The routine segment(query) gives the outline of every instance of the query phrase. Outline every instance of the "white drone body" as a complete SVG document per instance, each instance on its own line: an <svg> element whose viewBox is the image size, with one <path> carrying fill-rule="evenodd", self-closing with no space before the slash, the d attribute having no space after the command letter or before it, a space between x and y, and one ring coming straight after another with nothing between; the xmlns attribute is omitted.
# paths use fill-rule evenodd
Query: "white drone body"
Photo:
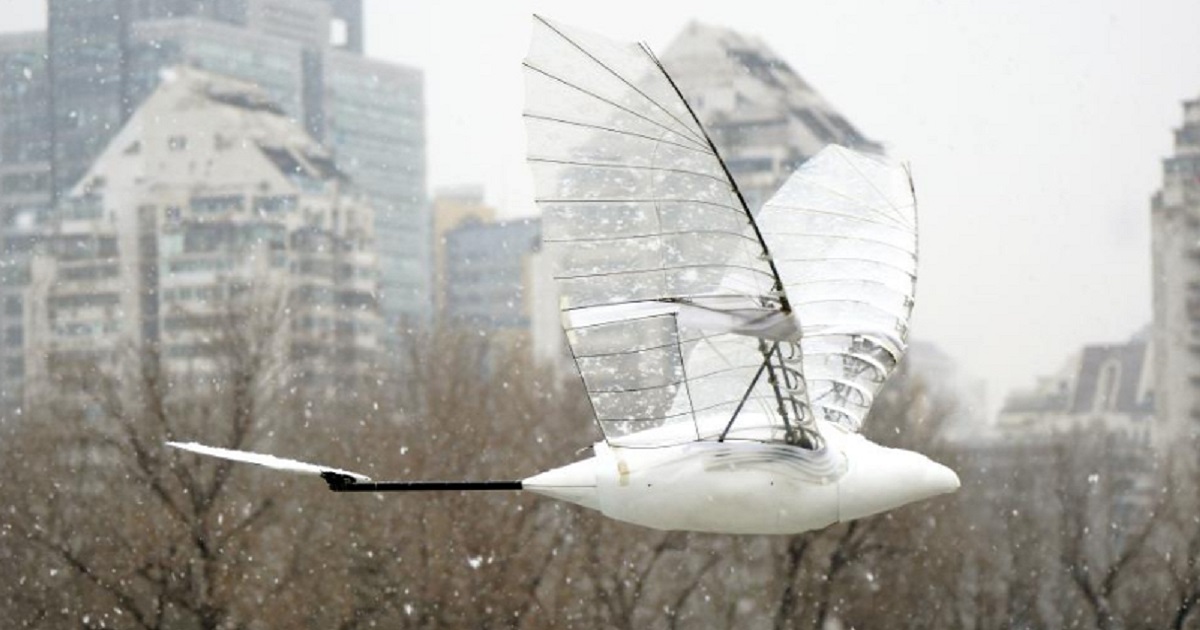
<svg viewBox="0 0 1200 630"><path fill-rule="evenodd" d="M785 445L754 442L724 442L698 441L670 447L647 449L612 447L603 442L595 444L595 456L524 479L524 490L597 510L610 518L655 529L740 534L794 534L884 512L920 500L956 490L960 481L953 471L916 452L884 447L833 424L821 425L827 444L821 452Z"/></svg>
<svg viewBox="0 0 1200 630"><path fill-rule="evenodd" d="M553 262L565 335L602 437L592 457L518 481L450 482L374 482L354 472L188 443L171 445L204 454L322 476L335 491L524 490L594 509L614 519L658 529L741 534L792 534L875 514L959 488L956 473L918 453L876 445L859 432L881 388L903 358L914 299L917 260L916 201L908 168L883 157L831 145L806 161L760 209L750 209L707 132L670 76L646 47L618 43L536 18L526 67L528 153L542 216L543 244Z"/></svg>

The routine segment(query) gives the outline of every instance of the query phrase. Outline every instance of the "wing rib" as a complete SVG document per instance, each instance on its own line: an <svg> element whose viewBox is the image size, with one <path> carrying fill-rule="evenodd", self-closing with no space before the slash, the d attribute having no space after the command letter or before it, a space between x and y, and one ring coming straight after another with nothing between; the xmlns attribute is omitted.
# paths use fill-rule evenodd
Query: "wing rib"
<svg viewBox="0 0 1200 630"><path fill-rule="evenodd" d="M774 290L778 297L781 310L790 314L792 310L783 282L761 231L737 183L707 130L678 86L662 64L647 45L642 44L641 48L668 82L702 133L711 151L718 162L748 221L762 250L762 256L774 277ZM778 410L785 428L785 441L790 444L814 448L820 447L820 438L815 426L810 427L800 426L804 418L795 418L797 426L793 427L787 411L789 401L793 410L800 414L794 391L784 391L775 375L775 368L786 369L777 342L770 348L760 339L759 347L763 355L769 381L775 396ZM779 359L779 366L771 365L772 353ZM731 427L742 407L739 403L738 410L730 421ZM810 405L805 392L803 406Z"/></svg>
<svg viewBox="0 0 1200 630"><path fill-rule="evenodd" d="M652 98L626 78L567 36L544 19L535 15L535 19L541 21L544 25L605 70L623 83L673 120L678 123L690 132L686 123L656 100ZM697 124L706 137L707 133L703 131L703 126L696 120ZM693 138L699 141L700 138Z"/></svg>

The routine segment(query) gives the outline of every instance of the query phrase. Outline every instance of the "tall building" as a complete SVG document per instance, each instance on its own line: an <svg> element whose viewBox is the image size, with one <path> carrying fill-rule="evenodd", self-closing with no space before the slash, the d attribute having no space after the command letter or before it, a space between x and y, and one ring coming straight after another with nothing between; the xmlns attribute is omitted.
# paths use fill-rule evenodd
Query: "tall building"
<svg viewBox="0 0 1200 630"><path fill-rule="evenodd" d="M239 32L261 34L296 44L318 55L330 44L335 5L326 0L50 0L48 6L47 53L49 59L53 120L53 192L61 195L73 185L146 94L135 81L134 61L139 43L133 31L142 22L190 18L207 22L234 26ZM338 19L345 24L347 34L357 26L359 37L355 43L361 48L361 3L358 16L352 14L356 3L337 2ZM236 36L223 42L224 51L214 51L233 57L252 58L253 51L239 48L240 40ZM175 64L178 60L164 59L159 68ZM270 59L258 63L270 65Z"/></svg>
<svg viewBox="0 0 1200 630"><path fill-rule="evenodd" d="M51 135L48 70L45 55L46 45L44 32L0 34L0 226L10 224L15 213L32 209L43 213L50 205L50 171Z"/></svg>
<svg viewBox="0 0 1200 630"><path fill-rule="evenodd" d="M379 232L382 307L394 343L400 330L424 324L431 317L431 222L425 192L423 76L418 70L363 57L362 0L49 0L48 29L40 41L32 34L0 37L0 61L24 78L24 82L5 79L0 98L0 129L18 129L0 139L15 138L9 155L26 157L0 161L0 215L13 215L33 200L45 207L67 194L140 103L157 87L163 69L185 64L258 84L290 116L327 147L356 187L371 198ZM41 45L40 53L12 61L12 50L26 56ZM43 133L20 131L42 125ZM4 173L22 176L6 182ZM39 72L37 55L46 59Z"/></svg>
<svg viewBox="0 0 1200 630"><path fill-rule="evenodd" d="M460 329L472 329L497 337L498 342L527 350L536 361L573 371L566 353L559 312L559 296L550 260L543 250L540 220L535 218L497 220L495 209L485 204L482 186L458 186L440 189L434 199L435 299L439 321L442 325Z"/></svg>
<svg viewBox="0 0 1200 630"><path fill-rule="evenodd" d="M355 185L372 199L376 212L381 278L381 305L392 346L402 332L426 325L432 317L432 220L426 194L423 76L420 71L334 50L323 56L321 113L308 119L322 122L319 129L310 123L310 133L323 140Z"/></svg>
<svg viewBox="0 0 1200 630"><path fill-rule="evenodd" d="M377 357L381 325L376 294L378 283L372 208L351 190L329 153L254 85L187 68L179 68L146 99L52 215L28 258L27 284L21 293L22 338L26 400L37 399L39 386L65 371L132 360L128 350L151 342L160 349L163 365L178 377L208 374L214 367L223 333L232 323L260 316L288 369L281 377L290 385L326 390L365 374Z"/></svg>
<svg viewBox="0 0 1200 630"><path fill-rule="evenodd" d="M880 151L882 147L864 136L761 40L728 29L691 22L669 45L662 57L663 63L707 129L752 210L759 208L800 164L831 142L866 151Z"/></svg>
<svg viewBox="0 0 1200 630"><path fill-rule="evenodd" d="M1151 209L1152 235L1156 411L1169 441L1190 444L1200 435L1200 98L1184 102L1184 123L1174 133L1175 154L1163 160L1163 181L1161 189L1153 196Z"/></svg>
<svg viewBox="0 0 1200 630"><path fill-rule="evenodd" d="M480 218L470 212L471 204L464 204L455 208L462 212L456 225L445 232L442 247L443 283L438 286L443 302L440 317L444 324L494 336L501 344L524 348L538 361L567 367L563 334L559 318L558 293L552 278L552 270L543 250L540 218L527 218L493 221Z"/></svg>
<svg viewBox="0 0 1200 630"><path fill-rule="evenodd" d="M482 186L468 185L439 189L432 200L433 228L433 251L434 271L433 278L435 313L440 319L445 319L447 315L446 307L448 286L447 281L447 262L446 250L447 236L452 230L469 221L488 223L495 220L495 210L484 203L484 192Z"/></svg>
<svg viewBox="0 0 1200 630"><path fill-rule="evenodd" d="M305 78L303 62L303 45L297 41L223 22L192 17L137 21L130 29L128 47L129 95L131 102L140 103L159 85L163 68L185 65L254 83L260 87L289 115L300 121L305 111Z"/></svg>
<svg viewBox="0 0 1200 630"><path fill-rule="evenodd" d="M541 220L527 218L494 222L468 220L446 233L444 249L445 263L445 318L453 324L490 330L529 328L531 307L527 293L530 272L529 256L541 250Z"/></svg>

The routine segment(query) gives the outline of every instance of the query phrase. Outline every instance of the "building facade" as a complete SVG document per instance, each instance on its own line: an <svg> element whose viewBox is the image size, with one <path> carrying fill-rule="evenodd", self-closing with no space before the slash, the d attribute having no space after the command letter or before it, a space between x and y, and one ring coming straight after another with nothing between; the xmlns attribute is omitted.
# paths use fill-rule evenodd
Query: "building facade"
<svg viewBox="0 0 1200 630"><path fill-rule="evenodd" d="M51 119L49 107L50 99L45 34L33 32L0 35L0 226L10 224L16 214L29 210L43 213L51 206L50 183L50 159L52 143Z"/></svg>
<svg viewBox="0 0 1200 630"><path fill-rule="evenodd" d="M1040 378L1032 389L1010 393L998 414L995 428L1000 439L1041 441L1056 436L1067 436L1076 432L1113 434L1126 443L1151 448L1157 445L1155 416L1154 348L1147 330L1123 344L1088 345L1068 360L1058 374Z"/></svg>
<svg viewBox="0 0 1200 630"><path fill-rule="evenodd" d="M50 0L48 6L47 49L53 125L53 193L62 195L74 185L108 141L124 123L148 92L138 81L139 64L143 71L148 60L136 31L141 23L187 19L230 26L243 36L264 35L319 53L332 46L330 34L335 17L347 33L358 33L357 46L361 50L361 3L312 0L121 0ZM253 50L239 50L240 38L232 37L220 43L218 53L237 54L249 58ZM158 68L177 64L169 48ZM343 45L351 45L348 36Z"/></svg>
<svg viewBox="0 0 1200 630"><path fill-rule="evenodd" d="M391 345L396 345L398 336L428 324L432 317L432 220L426 193L423 75L420 71L335 50L324 56L321 74L323 83L321 109L309 108L309 130L324 142L358 189L364 192L376 207L376 231L379 248L381 280L381 304Z"/></svg>
<svg viewBox="0 0 1200 630"><path fill-rule="evenodd" d="M64 371L111 367L138 355L132 349L157 347L163 366L177 377L211 374L232 326L255 326L272 339L288 385L321 389L363 376L378 357L382 325L377 299L378 273L371 205L351 190L329 154L257 86L182 67L164 78L40 229L41 236L26 255L28 284L22 290L24 398L37 399L42 384L53 383Z"/></svg>
<svg viewBox="0 0 1200 630"><path fill-rule="evenodd" d="M325 145L356 187L371 199L380 233L381 299L391 343L398 343L400 332L427 324L432 314L430 214L425 192L425 154L423 76L419 70L363 57L362 0L50 0L47 33L0 36L0 72L7 72L0 102L0 147L8 146L7 157L0 156L0 207L10 217L36 201L44 210L69 193L137 107L158 86L164 68L187 65L255 83L311 136Z"/></svg>
<svg viewBox="0 0 1200 630"><path fill-rule="evenodd" d="M1174 133L1175 154L1163 160L1163 187L1153 196L1151 208L1152 231L1154 342L1155 347L1156 403L1158 418L1170 440L1192 444L1200 434L1200 98L1184 102L1184 122Z"/></svg>
<svg viewBox="0 0 1200 630"><path fill-rule="evenodd" d="M539 219L526 218L503 221L487 222L469 219L446 233L444 249L445 261L445 320L459 327L476 327L486 330L513 329L529 329L531 306L527 289L531 272L529 256L541 250L541 225Z"/></svg>
<svg viewBox="0 0 1200 630"><path fill-rule="evenodd" d="M558 292L553 280L550 262L543 251L540 218L525 218L495 221L483 219L470 211L474 206L460 199L455 209L461 211L454 226L446 231L442 241L443 282L439 286L442 303L440 318L444 325L463 331L491 335L501 344L526 349L531 357L540 362L568 370L563 334L559 318Z"/></svg>
<svg viewBox="0 0 1200 630"><path fill-rule="evenodd" d="M676 37L663 54L662 61L708 131L753 211L762 206L795 169L828 144L834 143L864 151L881 151L882 147L864 136L761 40L728 29L692 22Z"/></svg>
<svg viewBox="0 0 1200 630"><path fill-rule="evenodd" d="M495 220L495 209L485 204L483 187L475 184L439 189L432 200L433 228L433 249L434 271L433 278L435 314L440 319L446 319L447 278L447 259L446 250L447 236L452 230L469 221L481 223L489 223Z"/></svg>

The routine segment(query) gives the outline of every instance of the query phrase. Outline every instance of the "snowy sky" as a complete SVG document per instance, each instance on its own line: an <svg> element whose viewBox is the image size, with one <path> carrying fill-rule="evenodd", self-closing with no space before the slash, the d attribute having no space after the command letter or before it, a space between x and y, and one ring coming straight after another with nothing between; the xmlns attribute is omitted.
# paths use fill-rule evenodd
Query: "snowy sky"
<svg viewBox="0 0 1200 630"><path fill-rule="evenodd" d="M530 182L523 160L521 60L527 45L530 12L623 40L644 40L660 53L689 19L724 25L761 37L854 124L913 165L921 213L921 263L914 335L937 343L973 374L986 379L992 408L1010 388L1031 383L1035 375L1054 372L1081 344L1124 340L1150 320L1149 199L1160 182L1160 160L1171 152L1171 132L1182 120L1181 100L1200 97L1200 3L1164 0L954 2L950 0L856 0L841 2L746 0L649 1L645 0L367 0L367 54L426 69L430 190L449 184L482 183L490 200L508 215L533 213ZM45 4L38 0L0 0L1 31L42 27Z"/></svg>

